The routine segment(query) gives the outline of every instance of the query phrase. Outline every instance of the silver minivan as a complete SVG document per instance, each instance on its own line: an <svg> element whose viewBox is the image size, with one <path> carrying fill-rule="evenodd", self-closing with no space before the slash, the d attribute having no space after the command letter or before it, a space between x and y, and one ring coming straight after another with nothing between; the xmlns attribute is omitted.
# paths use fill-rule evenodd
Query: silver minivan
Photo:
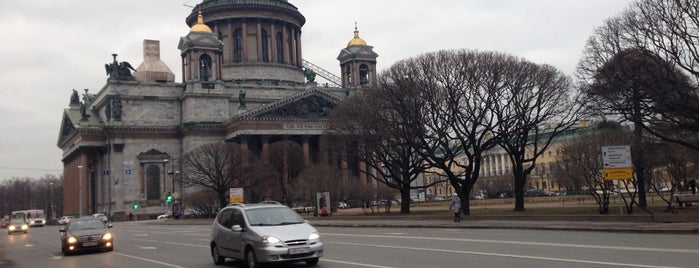
<svg viewBox="0 0 699 268"><path fill-rule="evenodd" d="M215 219L212 229L210 247L212 256L215 264L223 264L226 258L230 258L245 261L249 268L256 268L260 263L305 262L310 266L316 265L323 254L323 246L318 231L306 221L297 213L288 207L276 202L263 202L265 203L251 204L233 203L220 210Z"/></svg>

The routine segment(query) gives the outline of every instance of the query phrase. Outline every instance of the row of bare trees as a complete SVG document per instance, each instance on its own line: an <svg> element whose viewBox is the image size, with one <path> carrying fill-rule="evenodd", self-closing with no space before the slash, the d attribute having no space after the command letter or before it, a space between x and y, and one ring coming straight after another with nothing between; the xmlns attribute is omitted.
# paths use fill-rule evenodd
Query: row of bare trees
<svg viewBox="0 0 699 268"><path fill-rule="evenodd" d="M524 192L527 179L537 160L549 146L554 138L572 126L577 121L578 107L570 79L551 66L532 63L524 59L502 53L459 50L447 50L426 54L398 62L380 75L377 87L362 91L346 100L334 110L329 120L333 136L357 147L361 160L376 168L380 176L375 176L390 187L398 189L403 200L409 200L409 192L417 175L426 172L435 172L447 178L460 197L465 214L469 214L469 196L480 175L482 158L486 152L496 146L502 146L509 154L513 169L516 198L515 210L524 211ZM409 213L409 203L403 202L400 213Z"/></svg>
<svg viewBox="0 0 699 268"><path fill-rule="evenodd" d="M43 209L46 213L47 219L56 217L62 215L63 203L63 193L62 180L54 175L46 175L39 179L29 178L14 178L0 182L0 216L9 215L13 211L31 209Z"/></svg>

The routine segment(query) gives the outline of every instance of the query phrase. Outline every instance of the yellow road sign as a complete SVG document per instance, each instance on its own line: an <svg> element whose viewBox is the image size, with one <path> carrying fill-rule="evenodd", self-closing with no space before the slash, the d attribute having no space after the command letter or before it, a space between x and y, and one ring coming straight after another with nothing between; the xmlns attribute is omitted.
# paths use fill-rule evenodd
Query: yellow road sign
<svg viewBox="0 0 699 268"><path fill-rule="evenodd" d="M627 168L605 168L603 169L604 177L605 180L619 180L632 179L633 177L633 168L629 167Z"/></svg>

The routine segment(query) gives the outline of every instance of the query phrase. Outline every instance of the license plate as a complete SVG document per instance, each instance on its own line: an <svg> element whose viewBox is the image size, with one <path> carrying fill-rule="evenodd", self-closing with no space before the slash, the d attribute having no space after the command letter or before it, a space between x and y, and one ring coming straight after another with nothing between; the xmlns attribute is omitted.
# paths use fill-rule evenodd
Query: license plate
<svg viewBox="0 0 699 268"><path fill-rule="evenodd" d="M308 253L310 251L309 248L305 247L301 248L291 248L288 250L288 254L290 255L301 254Z"/></svg>
<svg viewBox="0 0 699 268"><path fill-rule="evenodd" d="M84 248L85 247L89 247L96 246L98 245L98 242L85 242L87 243L83 243Z"/></svg>

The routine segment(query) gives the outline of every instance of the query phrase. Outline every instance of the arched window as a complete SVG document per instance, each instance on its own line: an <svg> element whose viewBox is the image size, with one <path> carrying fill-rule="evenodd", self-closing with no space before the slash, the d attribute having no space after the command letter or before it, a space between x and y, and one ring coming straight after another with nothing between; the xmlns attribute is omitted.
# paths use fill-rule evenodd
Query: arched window
<svg viewBox="0 0 699 268"><path fill-rule="evenodd" d="M212 75L212 61L211 57L207 54L202 54L199 59L200 63L200 81L208 81L211 79Z"/></svg>
<svg viewBox="0 0 699 268"><path fill-rule="evenodd" d="M265 62L269 62L269 39L270 37L268 33L265 29L262 29L261 34L262 41L261 39L262 45L262 61Z"/></svg>
<svg viewBox="0 0 699 268"><path fill-rule="evenodd" d="M346 83L345 83L347 87L352 87L353 85L353 81L352 77L351 66L349 65L347 65L345 69L345 77Z"/></svg>
<svg viewBox="0 0 699 268"><path fill-rule="evenodd" d="M369 84L369 69L367 65L365 64L361 64L359 68L360 84L361 85L365 85Z"/></svg>
<svg viewBox="0 0 699 268"><path fill-rule="evenodd" d="M233 33L233 61L236 62L242 62L243 52L242 28L237 28Z"/></svg>
<svg viewBox="0 0 699 268"><path fill-rule="evenodd" d="M276 35L276 49L277 55L276 60L278 63L282 63L284 62L283 48L283 36L281 32L278 32Z"/></svg>
<svg viewBox="0 0 699 268"><path fill-rule="evenodd" d="M146 170L147 190L147 200L157 200L161 198L160 189L160 184L161 176L160 167L156 165L149 165Z"/></svg>

